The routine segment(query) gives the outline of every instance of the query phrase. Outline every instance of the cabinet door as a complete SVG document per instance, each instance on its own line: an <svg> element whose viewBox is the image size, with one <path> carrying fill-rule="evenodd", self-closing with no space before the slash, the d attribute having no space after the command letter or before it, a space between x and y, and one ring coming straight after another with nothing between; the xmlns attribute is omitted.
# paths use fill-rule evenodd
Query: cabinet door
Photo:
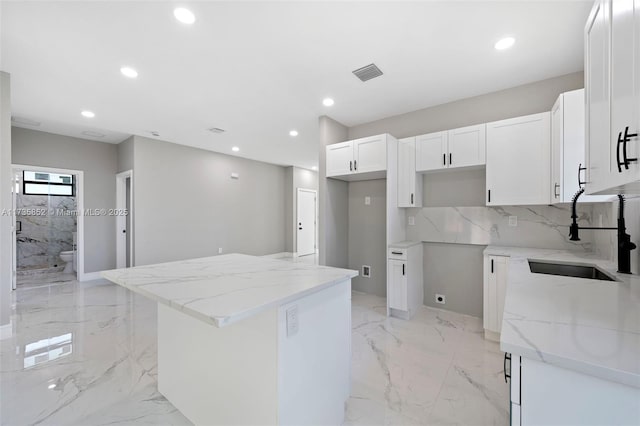
<svg viewBox="0 0 640 426"><path fill-rule="evenodd" d="M447 167L448 163L447 154L447 145L448 133L444 131L435 133L418 136L416 138L416 169L418 172L443 169Z"/></svg>
<svg viewBox="0 0 640 426"><path fill-rule="evenodd" d="M399 207L412 207L416 206L416 178L415 155L415 137L398 140L398 189L397 194Z"/></svg>
<svg viewBox="0 0 640 426"><path fill-rule="evenodd" d="M485 161L486 147L486 125L482 124L451 130L448 133L448 167L463 167L483 165L487 162Z"/></svg>
<svg viewBox="0 0 640 426"><path fill-rule="evenodd" d="M563 201L563 151L564 127L564 96L562 93L556 101L551 110L551 199L552 203L562 203Z"/></svg>
<svg viewBox="0 0 640 426"><path fill-rule="evenodd" d="M377 136L355 140L353 141L354 159L354 172L359 173L378 171L382 171L387 169L387 150L386 135L379 135Z"/></svg>
<svg viewBox="0 0 640 426"><path fill-rule="evenodd" d="M408 311L408 305L406 265L405 261L397 260L388 260L388 283L387 294L389 307L395 309L404 311Z"/></svg>
<svg viewBox="0 0 640 426"><path fill-rule="evenodd" d="M508 262L509 258L505 256L488 256L486 259L486 272L484 292L483 297L484 301L483 312L484 329L500 334L501 329L506 291Z"/></svg>
<svg viewBox="0 0 640 426"><path fill-rule="evenodd" d="M640 138L636 136L629 139L627 143L618 144L618 139L624 135L626 130L628 134L640 134L640 44L640 0L616 0L611 2L611 64L610 68L611 76L611 110L610 143L610 169L612 173L612 184L617 186L640 180L640 161L631 162L628 169L623 166L618 171L618 152L622 162L624 157L624 144L628 158L640 158Z"/></svg>
<svg viewBox="0 0 640 426"><path fill-rule="evenodd" d="M586 125L587 133L586 137L587 175L587 194L608 188L609 181L611 160L610 155L610 97L609 86L610 20L610 0L596 0L585 28L585 67Z"/></svg>
<svg viewBox="0 0 640 426"><path fill-rule="evenodd" d="M487 205L544 205L550 203L550 112L545 112L491 123L487 124L487 168L486 173Z"/></svg>
<svg viewBox="0 0 640 426"><path fill-rule="evenodd" d="M352 173L353 169L353 146L351 142L344 142L335 144L326 146L326 177L346 175Z"/></svg>

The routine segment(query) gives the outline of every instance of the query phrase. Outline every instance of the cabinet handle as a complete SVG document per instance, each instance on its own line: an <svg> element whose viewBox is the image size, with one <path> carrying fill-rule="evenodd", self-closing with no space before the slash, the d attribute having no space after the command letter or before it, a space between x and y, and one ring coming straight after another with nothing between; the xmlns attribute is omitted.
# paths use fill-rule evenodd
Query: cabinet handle
<svg viewBox="0 0 640 426"><path fill-rule="evenodd" d="M353 171L353 163L354 162L350 161L350 171Z"/></svg>
<svg viewBox="0 0 640 426"><path fill-rule="evenodd" d="M402 269L402 273L404 277L405 274L405 265L403 262Z"/></svg>
<svg viewBox="0 0 640 426"><path fill-rule="evenodd" d="M491 190L488 190L488 201L490 204L491 200Z"/></svg>
<svg viewBox="0 0 640 426"><path fill-rule="evenodd" d="M443 165L446 166L446 153L443 153Z"/></svg>
<svg viewBox="0 0 640 426"><path fill-rule="evenodd" d="M449 164L451 167L452 163L452 153L449 153Z"/></svg>
<svg viewBox="0 0 640 426"><path fill-rule="evenodd" d="M491 259L491 272L493 275L494 271L494 259Z"/></svg>
<svg viewBox="0 0 640 426"><path fill-rule="evenodd" d="M638 161L638 158L628 158L627 155L627 142L629 142L631 137L636 137L639 135L635 134L629 134L628 132L629 128L628 125L625 129L623 141L623 156L625 169L628 170L629 168L629 163Z"/></svg>
<svg viewBox="0 0 640 426"><path fill-rule="evenodd" d="M560 187L561 186L557 183L555 183L554 186L554 197L557 198L558 198L560 194L559 195L558 191Z"/></svg>
<svg viewBox="0 0 640 426"><path fill-rule="evenodd" d="M504 357L503 366L505 382L506 384L508 378L511 378L511 354L509 354L505 353ZM507 359L509 362L509 374L507 374L507 369L506 367L507 363Z"/></svg>
<svg viewBox="0 0 640 426"><path fill-rule="evenodd" d="M354 170L357 171L357 160L354 160Z"/></svg>
<svg viewBox="0 0 640 426"><path fill-rule="evenodd" d="M414 203L414 195L415 194L411 193L411 198L410 202L412 206Z"/></svg>
<svg viewBox="0 0 640 426"><path fill-rule="evenodd" d="M587 172L586 171L586 167L582 167L582 165L580 162L578 169L578 184L579 188L582 188L582 185L586 185L586 178L584 182L581 179L581 172L583 171ZM585 174L586 177L586 172Z"/></svg>
<svg viewBox="0 0 640 426"><path fill-rule="evenodd" d="M402 252L392 251L392 254L396 255L400 255L404 254Z"/></svg>

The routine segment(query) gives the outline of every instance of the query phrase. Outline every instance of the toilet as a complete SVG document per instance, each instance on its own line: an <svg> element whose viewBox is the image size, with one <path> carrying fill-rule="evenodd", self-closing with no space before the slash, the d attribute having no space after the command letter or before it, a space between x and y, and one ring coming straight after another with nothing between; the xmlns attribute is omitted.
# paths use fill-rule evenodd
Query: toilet
<svg viewBox="0 0 640 426"><path fill-rule="evenodd" d="M73 251L62 251L59 256L62 261L66 262L66 265L63 271L63 273L68 274L74 273L75 267L74 268L75 258L75 252Z"/></svg>

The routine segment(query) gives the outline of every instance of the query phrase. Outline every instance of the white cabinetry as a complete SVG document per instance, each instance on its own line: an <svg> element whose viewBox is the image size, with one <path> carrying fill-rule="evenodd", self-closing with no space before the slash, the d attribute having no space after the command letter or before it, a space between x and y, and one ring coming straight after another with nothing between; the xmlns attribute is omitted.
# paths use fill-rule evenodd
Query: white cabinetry
<svg viewBox="0 0 640 426"><path fill-rule="evenodd" d="M398 207L422 207L422 176L416 173L416 158L415 137L411 137L398 140L398 187L397 191L398 201Z"/></svg>
<svg viewBox="0 0 640 426"><path fill-rule="evenodd" d="M492 340L498 341L501 330L506 291L509 257L505 256L500 256L484 255L483 314L483 324L486 338Z"/></svg>
<svg viewBox="0 0 640 426"><path fill-rule="evenodd" d="M388 315L406 319L410 319L415 313L419 307L423 305L424 292L423 288L422 259L422 242L405 242L390 245L388 251L387 308Z"/></svg>
<svg viewBox="0 0 640 426"><path fill-rule="evenodd" d="M326 176L340 178L344 180L352 180L384 178L386 174L387 164L387 139L389 135L384 134L330 145L326 146Z"/></svg>
<svg viewBox="0 0 640 426"><path fill-rule="evenodd" d="M416 171L422 172L453 168L480 166L485 165L486 124L480 124L447 131L437 132L416 137Z"/></svg>
<svg viewBox="0 0 640 426"><path fill-rule="evenodd" d="M487 205L543 205L550 204L550 113L547 112L493 122L487 124L486 160L487 164L486 178L487 198Z"/></svg>
<svg viewBox="0 0 640 426"><path fill-rule="evenodd" d="M579 189L578 179L583 182L585 178L584 170L586 166L585 153L585 122L584 89L580 89L561 94L556 101L551 112L551 203L568 203L572 202L573 197ZM610 196L581 196L579 202L590 202L609 201Z"/></svg>
<svg viewBox="0 0 640 426"><path fill-rule="evenodd" d="M640 425L640 409L638 403L640 399L640 388L630 386L559 367L555 365L512 354L509 368L510 380L511 425L629 425Z"/></svg>
<svg viewBox="0 0 640 426"><path fill-rule="evenodd" d="M640 193L640 105L640 0L596 0L585 28L585 66L587 150L587 193L613 194L618 193Z"/></svg>

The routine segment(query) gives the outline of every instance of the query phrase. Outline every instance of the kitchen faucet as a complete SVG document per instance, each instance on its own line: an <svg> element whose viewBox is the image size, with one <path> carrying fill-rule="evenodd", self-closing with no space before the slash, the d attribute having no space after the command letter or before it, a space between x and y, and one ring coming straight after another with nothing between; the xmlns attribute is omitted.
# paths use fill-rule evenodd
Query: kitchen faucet
<svg viewBox="0 0 640 426"><path fill-rule="evenodd" d="M618 227L579 227L577 223L577 199L584 193L585 189L581 188L573 197L572 214L573 223L570 227L570 241L580 241L579 234L579 229L604 230L617 230L618 242L618 272L627 274L631 273L630 269L631 251L636 249L636 245L630 239L630 235L626 233L626 229L624 215L624 197L618 194L619 200L619 214L617 223Z"/></svg>

